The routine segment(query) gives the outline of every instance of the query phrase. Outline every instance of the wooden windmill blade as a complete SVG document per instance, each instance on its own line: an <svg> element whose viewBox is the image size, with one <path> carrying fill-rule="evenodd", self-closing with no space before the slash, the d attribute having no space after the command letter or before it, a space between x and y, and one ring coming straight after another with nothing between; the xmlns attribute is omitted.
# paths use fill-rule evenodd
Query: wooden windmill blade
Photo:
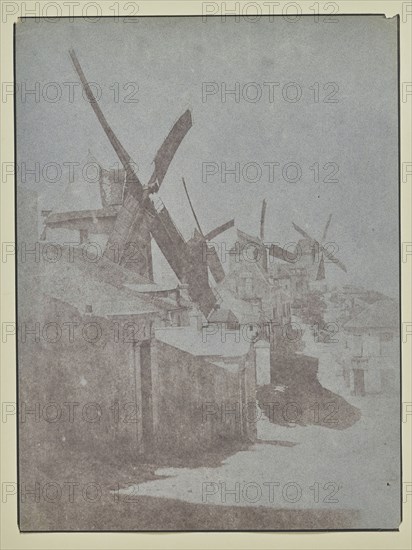
<svg viewBox="0 0 412 550"><path fill-rule="evenodd" d="M88 83L74 50L70 50L70 54L73 64L95 114L126 172L126 178L125 187L127 191L124 196L123 204L117 216L113 229L109 236L104 252L106 258L122 265L127 264L129 268L133 258L133 270L149 280L153 279L151 260L150 234L145 226L145 210L140 207L144 199L144 189L133 168L133 161L110 126L101 109ZM136 237L132 239L132 229L138 219L142 229Z"/></svg>
<svg viewBox="0 0 412 550"><path fill-rule="evenodd" d="M320 262L318 268L317 273L316 280L323 280L326 278L325 275L324 257L323 253L322 253Z"/></svg>
<svg viewBox="0 0 412 550"><path fill-rule="evenodd" d="M205 239L208 241L212 241L215 237L229 229L233 227L235 222L234 223L234 219L231 219L231 220L214 229L205 235Z"/></svg>
<svg viewBox="0 0 412 550"><path fill-rule="evenodd" d="M124 250L128 242L140 242L142 246L146 240L150 243L149 230L160 249L165 247L167 233L175 236L179 235L179 247L184 241L167 211L160 217L155 208L151 206L150 195L160 187L169 166L181 142L191 126L192 122L190 111L186 111L176 122L156 154L154 171L141 198L141 203L145 205L145 212L151 212L150 224L146 224L138 215L139 201L126 198L124 206L127 211L123 217L125 221L116 219L115 226L109 241L116 240L116 245L120 251ZM170 252L167 258L176 276L180 269L181 260L174 260ZM108 246L113 246L113 242L108 242ZM147 231L144 230L147 225Z"/></svg>
<svg viewBox="0 0 412 550"><path fill-rule="evenodd" d="M323 278L325 278L324 255L332 262L345 272L347 272L347 269L345 265L329 251L323 245L326 238L328 229L332 218L332 214L330 214L323 233L322 238L322 245L321 249L322 253L321 258L321 265L319 266L318 275L320 270L321 274L323 271Z"/></svg>
<svg viewBox="0 0 412 550"><path fill-rule="evenodd" d="M327 232L332 218L332 214L330 214L323 233L322 240L322 244L321 248L322 256L321 260L324 260L324 256L326 256L331 262L335 264L341 269L345 272L347 272L347 269L345 265L331 252L324 246L324 242L326 238Z"/></svg>
<svg viewBox="0 0 412 550"><path fill-rule="evenodd" d="M129 197L125 200L124 207L128 212L122 212L122 219L117 218L106 248L115 246L120 250L119 254L121 259L128 242L136 242L143 246L146 241L150 242L149 230L160 248L164 247L167 240L165 236L168 230L173 235L180 235L168 212L157 220L156 210L150 206L150 195L160 187L166 172L182 140L191 126L191 120L190 111L186 111L173 126L157 153L155 160L155 168L146 188L140 200L141 203L146 205L144 211L152 213L150 224L145 224L143 219L140 219L138 213L139 201ZM179 261L173 261L172 270L179 269L178 265ZM159 224L164 228L152 227ZM169 264L172 257L169 253ZM145 225L147 225L147 231L145 231Z"/></svg>
<svg viewBox="0 0 412 550"><path fill-rule="evenodd" d="M207 265L216 283L219 283L223 281L226 275L216 248L212 245L208 244L210 241L222 233L234 226L234 218L210 231L207 235L203 236L201 261Z"/></svg>
<svg viewBox="0 0 412 550"><path fill-rule="evenodd" d="M127 181L132 192L139 198L143 192L143 187L138 177L133 169L133 161L113 131L103 113L93 93L81 67L74 50L72 48L69 52L71 58L75 69L79 77L89 102L109 140L127 173Z"/></svg>
<svg viewBox="0 0 412 550"><path fill-rule="evenodd" d="M266 206L267 204L265 199L263 199L262 204L261 212L260 225L260 239L263 246L262 265L263 268L266 272L268 268L268 255L267 248L264 244L264 237L265 231L264 233L265 220Z"/></svg>
<svg viewBox="0 0 412 550"><path fill-rule="evenodd" d="M180 282L185 282L185 274L187 270L189 260L186 242L174 223L169 212L164 205L161 211L156 211L154 208L150 213L152 220L150 224L150 232L163 255L167 261Z"/></svg>
<svg viewBox="0 0 412 550"><path fill-rule="evenodd" d="M302 235L305 238L311 241L316 243L317 241L314 239L306 232L296 224L293 221L292 224L296 231Z"/></svg>
<svg viewBox="0 0 412 550"><path fill-rule="evenodd" d="M216 302L216 298L208 282L207 269L204 269L205 265L199 260L196 248L191 241L186 242L179 231L166 207L162 204L158 211L149 198L149 203L146 209L146 215L150 220L150 232L159 247L160 250L174 272L179 281L188 285L188 292L191 300L197 304L202 313L206 316L211 312ZM204 239L200 233L200 246ZM138 231L140 227L136 226L135 230Z"/></svg>
<svg viewBox="0 0 412 550"><path fill-rule="evenodd" d="M158 151L155 160L155 169L150 180L151 184L149 188L144 189L133 169L132 159L122 145L107 121L97 102L89 85L74 51L70 50L70 56L93 109L101 125L127 173L127 190L122 207L117 217L103 254L110 259L134 269L140 274L152 279L150 236L150 231L153 219L158 217L156 211L152 205L149 196L153 189L154 182L158 187L163 180L167 169L178 147L192 124L190 111L186 111L174 125ZM167 212L155 224L160 226L154 229L152 233L159 246L164 248L168 232L177 238L178 232ZM181 275L180 259L174 261L168 246L168 261L172 263L173 270Z"/></svg>
<svg viewBox="0 0 412 550"><path fill-rule="evenodd" d="M347 272L347 268L346 267L333 253L329 251L324 247L322 245L321 249L323 257L323 255L327 257L330 261L336 265L345 272Z"/></svg>
<svg viewBox="0 0 412 550"><path fill-rule="evenodd" d="M214 246L210 246L204 236L196 229L192 238L187 243L191 251L193 265L196 265L198 270L202 272L202 279L209 281L208 276L208 267L212 276L217 283L222 282L225 277L225 273L218 254Z"/></svg>
<svg viewBox="0 0 412 550"><path fill-rule="evenodd" d="M208 246L206 252L207 264L214 279L218 283L222 282L226 275L222 265L221 261L217 252L214 247Z"/></svg>
<svg viewBox="0 0 412 550"><path fill-rule="evenodd" d="M149 203L146 203L146 214L143 220L136 219L135 232L139 233L141 229L141 224L146 220L150 226L150 232L159 247L160 250L180 282L188 285L188 292L191 300L197 304L201 312L206 316L212 311L216 302L216 298L209 284L207 276L207 271L199 260L192 246L184 240L164 204L158 212L149 199Z"/></svg>
<svg viewBox="0 0 412 550"><path fill-rule="evenodd" d="M331 221L332 215L333 214L330 214L327 222L322 236L322 241L321 239L322 244L324 244L327 234L328 229Z"/></svg>
<svg viewBox="0 0 412 550"><path fill-rule="evenodd" d="M190 110L186 110L175 123L161 146L157 152L154 160L155 168L148 185L150 187L156 186L156 191L160 187L171 162L184 137L192 126L192 118Z"/></svg>
<svg viewBox="0 0 412 550"><path fill-rule="evenodd" d="M265 220L266 206L267 204L265 199L263 199L262 204L261 214L260 225L260 238L263 242L264 240L264 228Z"/></svg>
<svg viewBox="0 0 412 550"><path fill-rule="evenodd" d="M217 236L234 226L234 218L217 227L205 235L204 235L189 195L186 183L182 176L182 180L184 188L188 201L190 207L197 226L198 232L206 241L210 241Z"/></svg>
<svg viewBox="0 0 412 550"><path fill-rule="evenodd" d="M146 223L150 229L150 233L158 245L160 250L180 282L188 284L188 292L191 300L197 304L202 313L206 316L211 312L216 302L216 298L208 282L207 273L191 245L185 241L173 220L167 208L162 204L158 211L149 198L143 205L139 206L138 213L144 209L145 213L141 216L137 215L131 232L137 239ZM128 267L127 262L124 263Z"/></svg>
<svg viewBox="0 0 412 550"><path fill-rule="evenodd" d="M231 220L212 230L206 235L203 234L201 227L189 195L186 183L183 177L182 178L183 186L194 218L197 226L197 232L194 237L194 238L189 241L197 251L198 258L194 259L195 262L199 262L209 268L213 277L217 283L221 282L225 277L225 272L221 263L219 256L213 246L208 246L207 242L211 240L225 231L234 226L234 219Z"/></svg>
<svg viewBox="0 0 412 550"><path fill-rule="evenodd" d="M314 239L306 232L296 224L292 222L293 227L304 237L312 242L314 246L318 246L318 250L321 255L320 263L318 268L316 280L320 280L325 278L325 257L327 258L345 272L347 272L346 266L331 252L317 241ZM322 243L326 238L327 232L332 218L332 214L330 214L323 232L322 239ZM315 248L312 248L313 253L314 252Z"/></svg>
<svg viewBox="0 0 412 550"><path fill-rule="evenodd" d="M219 283L223 281L226 275L220 259L218 253L214 247L206 244L206 242L210 242L211 240L234 226L234 219L232 219L211 231L204 237L207 248L207 253L206 257L208 266L215 281Z"/></svg>

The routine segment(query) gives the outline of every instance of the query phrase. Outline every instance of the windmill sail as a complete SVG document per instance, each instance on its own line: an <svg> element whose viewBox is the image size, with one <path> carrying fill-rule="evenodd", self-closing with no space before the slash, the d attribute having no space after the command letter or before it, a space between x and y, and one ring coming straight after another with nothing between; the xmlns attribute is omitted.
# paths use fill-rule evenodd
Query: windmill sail
<svg viewBox="0 0 412 550"><path fill-rule="evenodd" d="M316 279L317 281L326 279L325 278L325 273L324 258L323 254L322 254L318 269Z"/></svg>
<svg viewBox="0 0 412 550"><path fill-rule="evenodd" d="M313 242L315 241L312 237L311 238L307 232L306 232L296 224L293 221L292 224L296 231L301 234L304 238L309 240Z"/></svg>
<svg viewBox="0 0 412 550"><path fill-rule="evenodd" d="M231 220L212 230L204 236L207 241L210 241L220 234L233 227L234 225L234 219L231 219Z"/></svg>
<svg viewBox="0 0 412 550"><path fill-rule="evenodd" d="M329 260L336 265L345 272L347 272L347 268L346 267L339 259L334 256L332 252L328 251L327 248L323 247L322 248L322 252L328 259Z"/></svg>
<svg viewBox="0 0 412 550"><path fill-rule="evenodd" d="M189 244L193 250L197 249L197 258L194 259L196 263L205 264L209 267L211 274L217 283L224 281L225 273L218 254L213 246L208 246L206 242L222 233L234 225L234 221L233 219L216 228L204 236L190 197L188 191L184 178L182 178L184 188L188 201L190 207L197 226L194 237L189 242Z"/></svg>
<svg viewBox="0 0 412 550"><path fill-rule="evenodd" d="M113 147L127 173L127 181L130 187L136 195L137 198L141 197L143 191L143 187L133 168L134 163L129 155L113 131L100 108L80 65L74 50L69 51L73 64L78 75L90 104Z"/></svg>
<svg viewBox="0 0 412 550"><path fill-rule="evenodd" d="M305 239L309 240L312 244L312 260L314 261L316 256L315 247L318 253L321 253L321 258L317 272L316 280L320 280L325 278L325 262L324 258L325 256L328 260L336 265L345 272L347 272L346 266L331 252L325 246L321 245L318 241L314 239L306 232L303 229L293 222L291 222L296 231L302 235ZM326 238L327 232L332 218L332 214L330 214L323 232L322 239L322 243Z"/></svg>
<svg viewBox="0 0 412 550"><path fill-rule="evenodd" d="M186 134L192 126L192 119L190 110L186 110L175 123L156 155L154 160L155 168L149 182L149 188L156 184L158 189L162 183L169 166L177 150Z"/></svg>
<svg viewBox="0 0 412 550"><path fill-rule="evenodd" d="M266 203L267 205L265 198L262 203L261 217L260 222L260 237L263 242L264 239L264 227L265 221Z"/></svg>
<svg viewBox="0 0 412 550"><path fill-rule="evenodd" d="M328 229L331 221L332 215L333 214L330 214L324 230L322 237L322 244L324 244L327 234Z"/></svg>

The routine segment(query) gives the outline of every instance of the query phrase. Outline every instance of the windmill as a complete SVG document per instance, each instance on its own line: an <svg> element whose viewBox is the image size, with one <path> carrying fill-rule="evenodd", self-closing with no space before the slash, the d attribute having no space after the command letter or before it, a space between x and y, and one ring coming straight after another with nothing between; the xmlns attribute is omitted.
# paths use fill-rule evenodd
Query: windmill
<svg viewBox="0 0 412 550"><path fill-rule="evenodd" d="M193 262L200 262L202 264L206 264L217 284L218 283L222 282L225 276L225 273L215 248L208 245L214 238L234 226L234 219L232 219L204 235L200 225L191 200L188 191L184 178L182 178L183 185L188 201L191 210L197 226L193 236L187 243L192 252Z"/></svg>
<svg viewBox="0 0 412 550"><path fill-rule="evenodd" d="M290 254L285 251L279 246L273 243L269 244L264 242L265 236L265 222L267 203L266 199L263 199L261 209L260 221L259 236L252 236L242 231L238 230L238 241L240 245L247 246L251 244L255 246L254 255L254 259L261 267L264 271L268 271L268 254L272 256L292 263L294 260L290 258Z"/></svg>
<svg viewBox="0 0 412 550"><path fill-rule="evenodd" d="M188 285L189 296L197 304L204 315L208 315L216 303L216 297L209 284L206 261L198 261L198 255L194 253L195 245L185 241L165 206L156 194L162 183L171 162L181 142L192 125L191 111L185 111L176 122L156 154L154 161L154 170L147 185L143 186L134 169L134 164L130 156L124 148L107 121L89 85L74 51L70 50L71 59L93 110L122 164L126 174L123 201L104 250L104 256L152 280L153 276L150 239L153 238L180 282ZM202 239L208 240L223 230L221 226ZM217 275L219 258L215 258L214 270Z"/></svg>
<svg viewBox="0 0 412 550"><path fill-rule="evenodd" d="M292 224L296 231L302 235L304 239L300 239L298 243L299 250L302 255L302 259L311 272L312 267L316 267L317 256L320 254L320 259L319 264L316 270L316 275L315 280L317 281L325 279L325 257L336 265L345 272L347 272L345 265L329 250L325 246L311 236L296 224L293 221ZM332 215L331 213L325 225L321 240L321 243L325 242Z"/></svg>
<svg viewBox="0 0 412 550"><path fill-rule="evenodd" d="M272 243L265 246L268 250L268 254L274 258L282 260L295 265L303 265L312 273L316 270L316 274L313 278L317 281L326 279L325 270L325 257L335 264L344 271L347 272L345 265L330 251L296 224L291 222L296 231L300 233L304 238L299 240L294 252L289 250L285 250L280 246ZM263 200L261 212L260 233L260 238L263 243L264 237L264 228L266 208L266 200ZM321 242L325 242L332 217L331 213L323 231ZM319 264L316 269L317 257L320 253L320 259Z"/></svg>

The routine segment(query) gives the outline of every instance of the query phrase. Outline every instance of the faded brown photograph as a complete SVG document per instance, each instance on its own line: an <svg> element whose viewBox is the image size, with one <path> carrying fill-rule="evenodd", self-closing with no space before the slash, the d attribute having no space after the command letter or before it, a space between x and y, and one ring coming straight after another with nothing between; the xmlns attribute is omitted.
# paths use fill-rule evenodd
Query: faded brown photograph
<svg viewBox="0 0 412 550"><path fill-rule="evenodd" d="M186 17L21 19L15 28L16 215L19 525L21 531L261 531L398 529L401 521L398 107L398 19L375 16Z"/></svg>

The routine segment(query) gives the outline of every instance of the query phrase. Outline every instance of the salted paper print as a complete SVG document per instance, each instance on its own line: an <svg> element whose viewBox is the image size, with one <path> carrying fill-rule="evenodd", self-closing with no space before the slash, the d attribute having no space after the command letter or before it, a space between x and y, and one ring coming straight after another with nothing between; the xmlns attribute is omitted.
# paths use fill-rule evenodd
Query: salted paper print
<svg viewBox="0 0 412 550"><path fill-rule="evenodd" d="M19 523L21 531L170 530L293 530L398 529L401 521L398 150L398 20L383 16L178 18L22 19L15 26L16 113L17 301L19 471Z"/></svg>

